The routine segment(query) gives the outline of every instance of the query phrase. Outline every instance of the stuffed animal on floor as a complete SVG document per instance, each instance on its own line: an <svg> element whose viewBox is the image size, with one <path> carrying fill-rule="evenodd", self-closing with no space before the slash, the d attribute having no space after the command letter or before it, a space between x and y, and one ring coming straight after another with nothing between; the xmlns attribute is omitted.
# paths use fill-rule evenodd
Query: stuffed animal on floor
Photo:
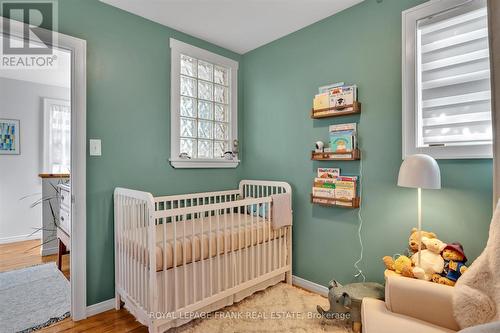
<svg viewBox="0 0 500 333"><path fill-rule="evenodd" d="M441 253L447 245L438 239L436 238L432 238L422 237L422 242L426 245L426 249L421 251L421 260L419 265L418 260L419 253L415 253L411 258L413 263L415 266L412 271L414 276L419 279L431 281L434 273L440 274L443 272L444 266L444 260Z"/></svg>
<svg viewBox="0 0 500 333"><path fill-rule="evenodd" d="M324 310L321 306L317 305L317 310L325 319L335 319L346 320L352 324L353 331L356 333L361 333L361 303L363 298L367 297L384 300L385 294L384 286L374 282L353 283L343 286L335 280L332 280L329 285L329 290L328 297L330 305L330 309Z"/></svg>
<svg viewBox="0 0 500 333"><path fill-rule="evenodd" d="M466 263L467 259L464 252L463 247L460 243L456 242L447 245L442 252L442 256L445 262L444 268L443 272L437 282L441 284L449 285L454 286L456 282L460 277L467 269Z"/></svg>

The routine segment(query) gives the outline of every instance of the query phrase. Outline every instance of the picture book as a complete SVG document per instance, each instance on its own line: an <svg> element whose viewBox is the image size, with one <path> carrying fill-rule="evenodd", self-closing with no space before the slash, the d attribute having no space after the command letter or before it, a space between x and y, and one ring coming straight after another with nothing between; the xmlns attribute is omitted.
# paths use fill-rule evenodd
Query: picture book
<svg viewBox="0 0 500 333"><path fill-rule="evenodd" d="M318 168L317 171L317 177L322 178L335 178L339 176L340 176L340 169L338 168Z"/></svg>
<svg viewBox="0 0 500 333"><path fill-rule="evenodd" d="M338 153L348 153L353 151L356 147L357 127L357 123L348 123L344 124L338 124L329 126L330 136L330 146L333 152Z"/></svg>
<svg viewBox="0 0 500 333"><path fill-rule="evenodd" d="M314 183L314 187L325 188L335 188L335 185L336 179L326 178L315 178Z"/></svg>
<svg viewBox="0 0 500 333"><path fill-rule="evenodd" d="M335 191L337 190L330 188L325 188L313 187L312 190L313 193L312 193L314 197L332 198L335 198Z"/></svg>
<svg viewBox="0 0 500 333"><path fill-rule="evenodd" d="M328 109L329 107L329 94L327 93L322 93L324 94L319 94L314 97L313 104L313 109L315 110Z"/></svg>
<svg viewBox="0 0 500 333"><path fill-rule="evenodd" d="M353 109L352 105L356 99L356 92L357 88L356 85L347 85L349 86L344 86L332 88L329 92L330 96L329 105L331 107L337 107L335 108L343 107L342 111L352 111Z"/></svg>
<svg viewBox="0 0 500 333"><path fill-rule="evenodd" d="M330 132L330 146L333 152L340 153L346 153L351 152L355 149L354 142L354 137L350 131L339 131L337 132Z"/></svg>

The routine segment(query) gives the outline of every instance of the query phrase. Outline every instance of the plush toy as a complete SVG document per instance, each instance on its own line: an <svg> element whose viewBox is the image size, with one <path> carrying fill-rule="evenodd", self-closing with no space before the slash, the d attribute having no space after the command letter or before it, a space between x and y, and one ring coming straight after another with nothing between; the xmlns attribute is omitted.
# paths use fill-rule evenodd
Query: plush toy
<svg viewBox="0 0 500 333"><path fill-rule="evenodd" d="M409 251L409 255L410 257L417 252L418 252L418 242L419 244L418 229L416 228L412 228L411 233L409 239L409 248L408 246ZM422 237L427 237L425 238L432 239L437 238L437 236L435 233L421 230ZM424 250L426 247L424 243L422 243L422 245L421 249Z"/></svg>
<svg viewBox="0 0 500 333"><path fill-rule="evenodd" d="M467 266L465 264L467 259L464 253L463 247L460 243L456 242L447 245L444 249L442 253L443 258L445 263L443 272L440 277L438 283L454 286L459 277L467 270Z"/></svg>
<svg viewBox="0 0 500 333"><path fill-rule="evenodd" d="M406 256L402 255L401 255L395 260L389 256L385 256L382 258L387 269L394 271L397 273L407 277L413 277L412 270L411 272L412 266L412 262L410 258Z"/></svg>
<svg viewBox="0 0 500 333"><path fill-rule="evenodd" d="M421 260L419 265L418 262L418 258L419 254L415 253L411 258L413 263L415 266L412 271L414 276L419 279L430 281L435 273L440 274L443 272L444 266L444 260L440 253L446 248L446 244L436 238L432 238L422 237L422 242L426 247L426 249L421 251Z"/></svg>

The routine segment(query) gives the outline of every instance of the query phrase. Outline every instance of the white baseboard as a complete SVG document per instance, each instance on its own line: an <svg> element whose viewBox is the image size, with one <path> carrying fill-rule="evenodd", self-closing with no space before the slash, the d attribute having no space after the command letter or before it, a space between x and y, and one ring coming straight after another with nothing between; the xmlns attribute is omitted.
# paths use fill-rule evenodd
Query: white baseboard
<svg viewBox="0 0 500 333"><path fill-rule="evenodd" d="M18 242L24 241L31 240L41 239L41 235L40 233L36 233L32 235L29 235L31 234L15 236L7 237L0 238L0 244L5 244L9 243Z"/></svg>
<svg viewBox="0 0 500 333"><path fill-rule="evenodd" d="M321 295L327 297L328 295L328 288L324 286L315 283L304 279L297 276L292 276L292 284L307 290ZM95 304L86 307L86 311L87 317L90 317L109 310L114 309L115 305L115 298L114 298Z"/></svg>
<svg viewBox="0 0 500 333"><path fill-rule="evenodd" d="M115 298L114 298L95 304L86 307L86 311L87 317L90 317L98 314L115 308Z"/></svg>
<svg viewBox="0 0 500 333"><path fill-rule="evenodd" d="M43 248L42 246L40 253L41 253L41 256L45 256L57 254L58 252L58 247L47 248Z"/></svg>
<svg viewBox="0 0 500 333"><path fill-rule="evenodd" d="M307 290L321 295L327 298L329 289L326 287L296 276L292 276L292 284Z"/></svg>

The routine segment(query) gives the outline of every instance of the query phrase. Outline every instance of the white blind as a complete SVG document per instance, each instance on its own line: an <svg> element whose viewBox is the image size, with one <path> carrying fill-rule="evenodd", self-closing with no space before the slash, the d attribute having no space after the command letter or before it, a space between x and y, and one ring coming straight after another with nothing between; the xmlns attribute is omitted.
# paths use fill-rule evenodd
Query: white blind
<svg viewBox="0 0 500 333"><path fill-rule="evenodd" d="M477 8L468 11L460 10L452 10L418 22L417 27L417 69L418 83L417 87L418 115L417 138L419 147L438 145L464 145L491 144L492 139L490 78L487 19L487 12L486 7L481 8Z"/></svg>

